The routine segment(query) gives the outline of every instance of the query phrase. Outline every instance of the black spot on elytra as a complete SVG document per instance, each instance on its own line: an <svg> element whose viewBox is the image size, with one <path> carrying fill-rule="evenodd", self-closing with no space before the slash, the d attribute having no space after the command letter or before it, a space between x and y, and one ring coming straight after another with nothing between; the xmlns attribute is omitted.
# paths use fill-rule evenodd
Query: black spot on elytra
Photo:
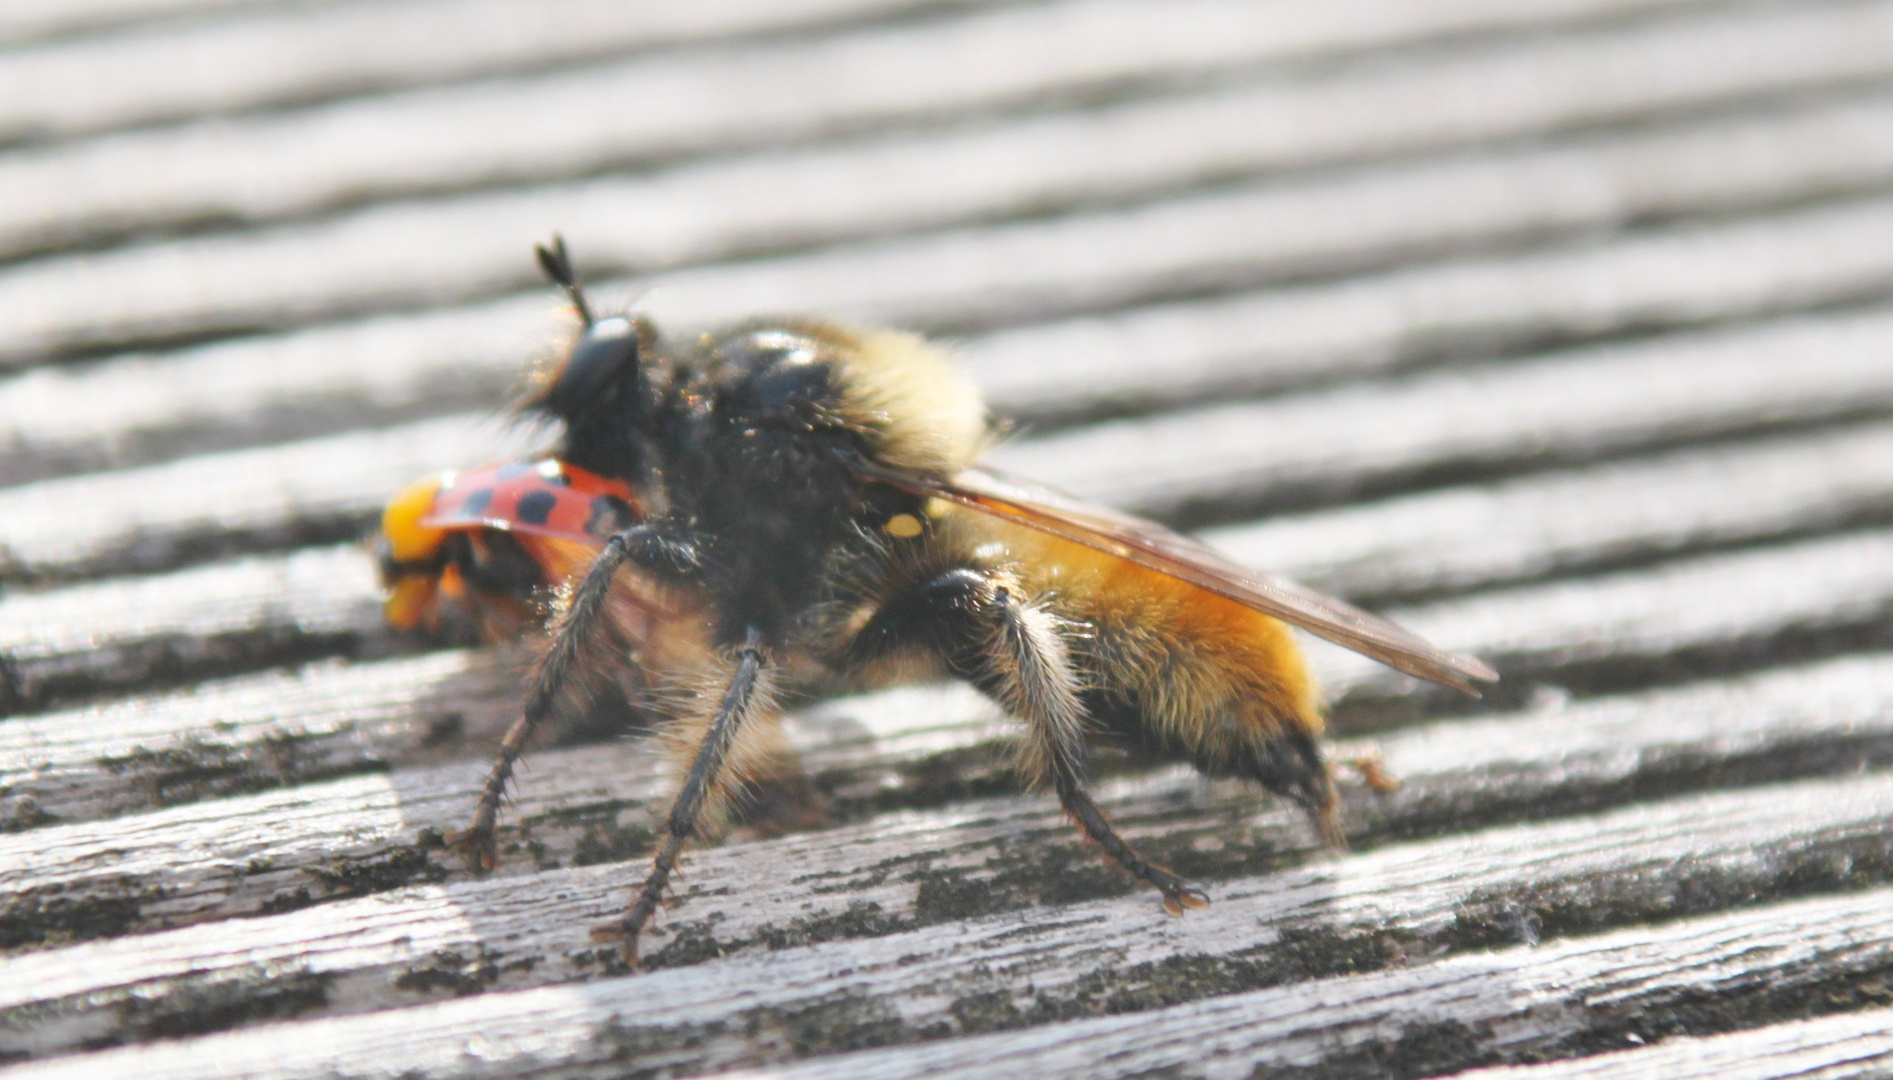
<svg viewBox="0 0 1893 1080"><path fill-rule="evenodd" d="M516 518L525 524L543 525L548 519L557 502L556 496L547 491L533 491L520 498L516 508Z"/></svg>
<svg viewBox="0 0 1893 1080"><path fill-rule="evenodd" d="M464 517L476 517L484 514L495 493L493 488L487 487L476 491L467 496L460 506L459 514Z"/></svg>

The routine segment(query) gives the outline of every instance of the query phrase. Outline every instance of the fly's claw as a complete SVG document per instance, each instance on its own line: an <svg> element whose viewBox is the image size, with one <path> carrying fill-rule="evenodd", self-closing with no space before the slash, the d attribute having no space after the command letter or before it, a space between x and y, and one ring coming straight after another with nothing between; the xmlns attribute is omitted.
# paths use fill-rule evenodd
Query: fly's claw
<svg viewBox="0 0 1893 1080"><path fill-rule="evenodd" d="M1207 907L1209 902L1207 895L1202 891L1189 885L1185 880L1167 870L1147 865L1140 876L1160 890L1163 898L1163 908L1168 915L1177 916L1188 910L1195 910Z"/></svg>
<svg viewBox="0 0 1893 1080"><path fill-rule="evenodd" d="M480 872L489 872L497 868L499 862L495 844L494 831L491 826L476 824L467 828L449 833L444 838L445 845L450 849L460 852L466 859L471 868Z"/></svg>
<svg viewBox="0 0 1893 1080"><path fill-rule="evenodd" d="M1207 907L1209 903L1207 895L1199 889L1180 884L1173 887L1163 888L1163 907L1166 913L1172 916L1180 916L1187 910L1199 910Z"/></svg>
<svg viewBox="0 0 1893 1080"><path fill-rule="evenodd" d="M592 926L589 932L590 940L602 944L615 943L619 945L621 958L626 967L637 971L643 967L639 952L639 942L641 935L628 927L624 919Z"/></svg>
<svg viewBox="0 0 1893 1080"><path fill-rule="evenodd" d="M1400 785L1399 779L1386 770L1383 759L1378 749L1373 749L1354 757L1342 760L1341 764L1355 771L1368 788L1379 794L1389 794L1399 789Z"/></svg>

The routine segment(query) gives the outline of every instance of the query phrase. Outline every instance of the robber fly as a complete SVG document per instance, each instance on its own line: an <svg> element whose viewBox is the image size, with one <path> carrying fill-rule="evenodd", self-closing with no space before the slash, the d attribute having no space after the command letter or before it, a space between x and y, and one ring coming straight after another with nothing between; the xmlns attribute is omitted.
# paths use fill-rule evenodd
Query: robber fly
<svg viewBox="0 0 1893 1080"><path fill-rule="evenodd" d="M517 761L540 723L623 666L687 666L707 690L671 702L665 728L681 779L650 874L608 936L620 937L629 962L685 846L716 821L746 780L770 771L777 750L776 697L785 672L813 665L863 683L930 670L968 681L1023 722L1018 768L1055 793L1080 830L1122 868L1159 891L1169 913L1204 906L1206 895L1127 845L1086 791L1088 740L1113 736L1216 777L1247 777L1302 806L1330 842L1340 841L1335 792L1318 740L1323 725L1317 693L1288 625L1294 624L1409 674L1470 693L1498 676L1480 660L1439 649L1398 626L1305 587L1243 566L1174 531L977 465L992 435L980 392L938 347L912 334L799 317L753 319L679 343L641 316L594 317L560 238L536 250L542 269L567 295L582 327L568 350L537 374L521 408L562 430L547 462L411 490L389 508L383 569L394 587L390 616L427 611L429 585L450 570L487 599L524 596L536 584L565 582L522 716L505 737L470 826L451 838L490 869L497 812ZM470 544L557 534L523 516L525 503L566 523L556 559L529 539L508 576L483 568Z"/></svg>

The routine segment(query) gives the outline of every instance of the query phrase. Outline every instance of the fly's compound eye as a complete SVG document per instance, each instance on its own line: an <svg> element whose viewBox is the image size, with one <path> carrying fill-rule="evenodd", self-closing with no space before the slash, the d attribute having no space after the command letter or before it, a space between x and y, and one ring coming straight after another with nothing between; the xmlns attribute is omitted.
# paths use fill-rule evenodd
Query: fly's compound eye
<svg viewBox="0 0 1893 1080"><path fill-rule="evenodd" d="M634 321L623 316L596 320L587 327L573 347L566 362L542 400L541 407L568 421L626 376L635 374L639 358L639 340Z"/></svg>

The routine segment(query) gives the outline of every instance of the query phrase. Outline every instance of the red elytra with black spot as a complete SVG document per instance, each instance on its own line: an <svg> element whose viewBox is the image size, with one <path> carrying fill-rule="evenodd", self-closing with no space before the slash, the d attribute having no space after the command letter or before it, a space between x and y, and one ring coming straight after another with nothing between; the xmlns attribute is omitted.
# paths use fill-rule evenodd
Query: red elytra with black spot
<svg viewBox="0 0 1893 1080"><path fill-rule="evenodd" d="M431 512L420 522L427 527L448 530L486 528L599 544L615 532L643 519L641 509L629 486L550 458L535 462L497 462L455 475L436 495Z"/></svg>

